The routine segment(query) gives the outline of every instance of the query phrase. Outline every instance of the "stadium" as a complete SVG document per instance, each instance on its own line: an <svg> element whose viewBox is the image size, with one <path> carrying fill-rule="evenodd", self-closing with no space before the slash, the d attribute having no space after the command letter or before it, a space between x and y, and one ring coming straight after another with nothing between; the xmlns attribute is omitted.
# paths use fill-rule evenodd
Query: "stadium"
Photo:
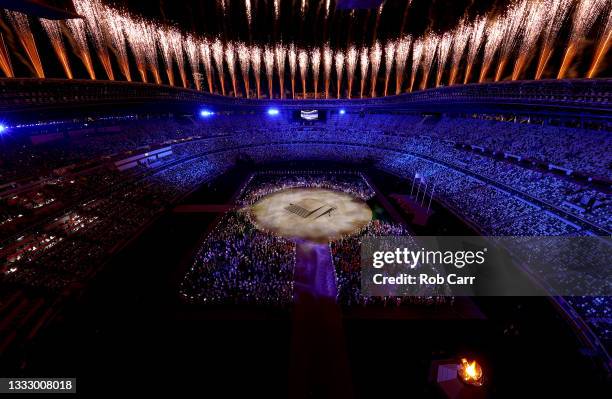
<svg viewBox="0 0 612 399"><path fill-rule="evenodd" d="M164 2L86 0L0 1L0 305L0 381L0 392L73 392L85 396L122 392L185 396L382 398L397 395L428 398L609 396L612 368L612 241L612 84L609 51L612 28L612 4L606 0L480 0L454 2L414 0L235 0ZM55 386L26 385L31 380L55 380Z"/></svg>

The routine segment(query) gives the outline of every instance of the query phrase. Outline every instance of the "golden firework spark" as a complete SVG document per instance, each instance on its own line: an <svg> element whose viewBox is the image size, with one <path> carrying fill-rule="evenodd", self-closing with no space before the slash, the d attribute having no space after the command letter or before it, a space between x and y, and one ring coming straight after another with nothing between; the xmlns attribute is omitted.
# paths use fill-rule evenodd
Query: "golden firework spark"
<svg viewBox="0 0 612 399"><path fill-rule="evenodd" d="M241 42L237 46L238 58L241 70L245 91L246 98L250 98L250 86L249 82L250 60L250 49L246 44Z"/></svg>
<svg viewBox="0 0 612 399"><path fill-rule="evenodd" d="M341 93L341 85L344 67L345 56L342 50L337 50L334 57L335 61L335 68L337 80L337 97L339 100Z"/></svg>
<svg viewBox="0 0 612 399"><path fill-rule="evenodd" d="M87 27L87 31L94 45L94 47L109 80L114 80L114 76L106 39L105 33L103 29L104 25L104 19L103 6L100 0L74 0L73 2L76 10L85 20Z"/></svg>
<svg viewBox="0 0 612 399"><path fill-rule="evenodd" d="M369 67L369 51L367 47L363 47L360 52L359 58L360 62L360 73L361 77L360 92L360 98L363 98L363 96L367 79Z"/></svg>
<svg viewBox="0 0 612 399"><path fill-rule="evenodd" d="M43 68L34 37L32 33L27 15L18 12L6 10L6 14L16 33L19 41L24 49L31 63L37 78L44 78L45 76Z"/></svg>
<svg viewBox="0 0 612 399"><path fill-rule="evenodd" d="M73 79L72 73L67 55L61 30L61 22L57 20L39 19L41 24L48 36L55 53L59 60L68 79Z"/></svg>
<svg viewBox="0 0 612 399"><path fill-rule="evenodd" d="M116 57L118 62L119 68L122 74L128 82L132 81L129 63L126 38L123 29L123 19L129 17L118 10L105 6L103 10L106 31L110 42L110 46Z"/></svg>
<svg viewBox="0 0 612 399"><path fill-rule="evenodd" d="M428 78L433 61L434 58L437 51L437 47L440 40L440 36L436 34L429 34L424 38L423 47L423 52L421 65L423 71L423 75L420 87L421 90L424 90L427 86Z"/></svg>
<svg viewBox="0 0 612 399"><path fill-rule="evenodd" d="M514 65L512 76L512 80L518 80L532 55L542 32L545 30L545 26L550 19L550 8L546 1L537 1L528 4L525 14L526 20L524 26L524 31L522 36L522 40L519 45L519 50L517 59Z"/></svg>
<svg viewBox="0 0 612 399"><path fill-rule="evenodd" d="M470 31L469 44L467 54L466 70L463 84L467 84L469 80L471 72L477 56L482 45L486 26L487 24L487 19L484 17L478 17L472 24Z"/></svg>
<svg viewBox="0 0 612 399"><path fill-rule="evenodd" d="M271 46L265 45L263 54L264 64L268 85L268 90L270 100L273 98L273 85L274 63L274 52Z"/></svg>
<svg viewBox="0 0 612 399"><path fill-rule="evenodd" d="M392 68L394 63L395 53L397 45L396 40L388 40L386 44L384 49L385 65L385 77L384 92L384 96L387 96L388 90L388 85Z"/></svg>
<svg viewBox="0 0 612 399"><path fill-rule="evenodd" d="M324 79L325 99L329 98L329 93L330 79L333 60L333 53L328 43L325 43L323 50L323 71Z"/></svg>
<svg viewBox="0 0 612 399"><path fill-rule="evenodd" d="M587 74L587 78L592 78L596 76L599 67L601 62L605 56L609 49L612 38L612 6L609 6L608 11L607 20L604 26L598 39L594 56L591 65Z"/></svg>
<svg viewBox="0 0 612 399"><path fill-rule="evenodd" d="M89 49L86 33L85 22L81 19L67 19L66 23L73 39L71 42L75 53L82 61L89 75L90 79L95 80L96 77Z"/></svg>
<svg viewBox="0 0 612 399"><path fill-rule="evenodd" d="M8 51L6 47L2 33L0 33L0 68L4 73L6 77L11 78L15 77Z"/></svg>
<svg viewBox="0 0 612 399"><path fill-rule="evenodd" d="M502 77L503 72L511 54L515 49L517 42L521 42L526 19L527 6L528 2L527 0L523 0L511 6L508 10L503 19L504 32L503 33L499 51L500 57L495 77L495 81L499 81Z"/></svg>
<svg viewBox="0 0 612 399"><path fill-rule="evenodd" d="M212 55L215 65L217 69L222 95L224 96L226 95L224 75L224 66L223 62L224 58L224 51L223 44L219 38L216 38L211 45Z"/></svg>
<svg viewBox="0 0 612 399"><path fill-rule="evenodd" d="M459 66L472 32L472 25L466 21L462 20L452 34L453 34L453 43L451 60L452 62L449 80L449 86L454 84L459 70Z"/></svg>
<svg viewBox="0 0 612 399"><path fill-rule="evenodd" d="M452 33L446 31L440 38L437 48L437 62L436 87L440 86L442 77L444 70L450 51L452 45L453 37Z"/></svg>
<svg viewBox="0 0 612 399"><path fill-rule="evenodd" d="M356 69L358 58L358 52L354 45L350 45L346 53L346 69L348 85L347 92L347 96L350 100L351 97L354 78L354 74Z"/></svg>
<svg viewBox="0 0 612 399"><path fill-rule="evenodd" d="M213 69L211 57L211 47L209 41L206 39L200 41L199 45L200 49L200 56L205 68L206 72L209 90L210 94L214 92L213 83Z"/></svg>
<svg viewBox="0 0 612 399"><path fill-rule="evenodd" d="M189 34L186 38L185 45L185 50L191 68L193 80L197 90L201 90L200 65L200 53L199 42L193 35Z"/></svg>
<svg viewBox="0 0 612 399"><path fill-rule="evenodd" d="M495 19L490 21L486 29L486 40L484 46L484 51L482 65L480 73L479 82L483 83L489 70L495 55L503 38L504 32L504 20L500 19Z"/></svg>
<svg viewBox="0 0 612 399"><path fill-rule="evenodd" d="M295 46L292 42L289 46L288 51L288 60L290 71L291 82L292 90L292 98L295 98L295 77L297 65L297 54Z"/></svg>
<svg viewBox="0 0 612 399"><path fill-rule="evenodd" d="M298 59L301 79L302 85L303 98L305 99L307 90L306 86L306 82L308 71L308 52L304 49L300 49L298 52Z"/></svg>
<svg viewBox="0 0 612 399"><path fill-rule="evenodd" d="M159 45L161 50L162 58L164 62L167 76L170 85L174 86L175 84L173 68L173 53L170 36L170 31L165 28L157 30L157 42Z"/></svg>
<svg viewBox="0 0 612 399"><path fill-rule="evenodd" d="M319 48L315 47L311 52L310 56L311 60L311 65L313 77L313 82L315 99L317 98L318 90L318 82L319 78L321 59L321 52Z"/></svg>
<svg viewBox="0 0 612 399"><path fill-rule="evenodd" d="M544 0L549 11L550 18L544 25L542 34L543 38L543 42L541 48L536 71L535 79L541 79L542 75L549 60L552 55L558 35L564 23L568 16L574 2L574 0Z"/></svg>
<svg viewBox="0 0 612 399"><path fill-rule="evenodd" d="M260 98L261 94L261 48L257 45L253 45L250 49L251 64L255 78L257 94L257 98Z"/></svg>
<svg viewBox="0 0 612 399"><path fill-rule="evenodd" d="M369 52L370 70L370 81L371 97L376 97L376 85L378 77L378 74L382 57L382 49L380 44L377 40L371 47Z"/></svg>
<svg viewBox="0 0 612 399"><path fill-rule="evenodd" d="M287 49L281 42L275 46L274 51L274 55L277 73L278 75L280 91L280 98L283 99L285 98L284 88L285 66L286 61Z"/></svg>
<svg viewBox="0 0 612 399"><path fill-rule="evenodd" d="M396 53L395 65L396 83L396 89L395 94L398 95L400 94L404 77L405 68L408 57L410 53L410 47L412 40L411 36L408 35L401 38L398 42Z"/></svg>

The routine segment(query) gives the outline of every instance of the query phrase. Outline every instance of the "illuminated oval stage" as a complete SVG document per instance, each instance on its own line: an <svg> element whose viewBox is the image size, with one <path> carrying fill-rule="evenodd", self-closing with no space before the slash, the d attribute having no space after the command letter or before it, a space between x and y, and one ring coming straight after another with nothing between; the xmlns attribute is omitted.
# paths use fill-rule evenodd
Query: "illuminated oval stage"
<svg viewBox="0 0 612 399"><path fill-rule="evenodd" d="M372 212L369 206L363 201L343 192L319 188L292 188L275 192L264 197L251 207L251 211L255 225L259 228L287 238L300 238L321 243L328 242L358 231L367 225L372 218Z"/></svg>

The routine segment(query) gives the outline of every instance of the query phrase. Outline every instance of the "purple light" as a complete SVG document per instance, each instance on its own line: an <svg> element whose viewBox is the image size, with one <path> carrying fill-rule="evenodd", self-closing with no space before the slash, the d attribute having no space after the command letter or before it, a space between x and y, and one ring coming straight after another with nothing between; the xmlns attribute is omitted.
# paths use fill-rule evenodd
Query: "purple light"
<svg viewBox="0 0 612 399"><path fill-rule="evenodd" d="M201 110L200 112L200 116L204 118L210 117L211 116L215 113L209 110Z"/></svg>

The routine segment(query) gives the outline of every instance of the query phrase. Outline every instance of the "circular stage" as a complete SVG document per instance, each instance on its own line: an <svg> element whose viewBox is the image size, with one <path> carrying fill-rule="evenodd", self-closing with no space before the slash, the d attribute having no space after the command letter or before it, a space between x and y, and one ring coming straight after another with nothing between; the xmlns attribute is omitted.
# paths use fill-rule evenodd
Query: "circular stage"
<svg viewBox="0 0 612 399"><path fill-rule="evenodd" d="M264 197L251 207L251 212L256 225L261 229L266 230L287 238L301 238L316 242L328 242L357 231L366 226L372 218L372 212L368 205L363 201L343 192L316 188L293 188L275 192Z"/></svg>

